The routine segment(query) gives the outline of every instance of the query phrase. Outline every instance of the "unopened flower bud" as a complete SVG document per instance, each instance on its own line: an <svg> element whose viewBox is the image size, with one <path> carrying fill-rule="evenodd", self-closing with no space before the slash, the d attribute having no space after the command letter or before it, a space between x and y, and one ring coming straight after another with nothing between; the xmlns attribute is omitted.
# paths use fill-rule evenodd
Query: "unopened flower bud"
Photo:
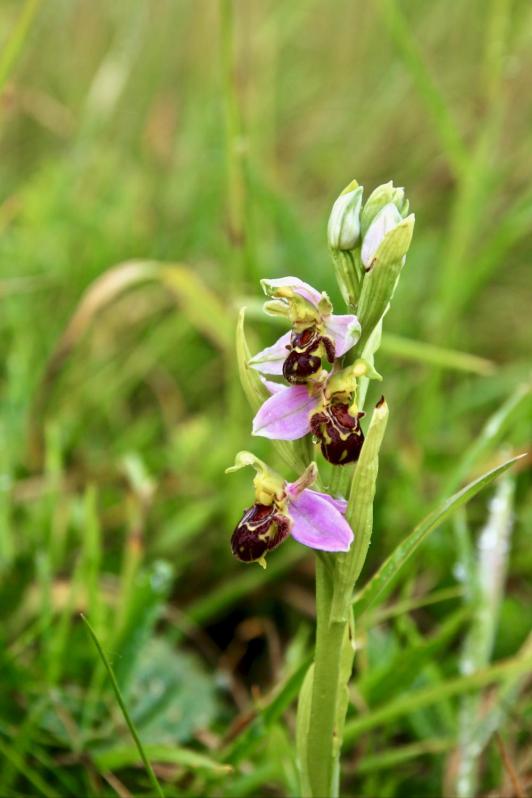
<svg viewBox="0 0 532 798"><path fill-rule="evenodd" d="M405 217L408 212L409 203L405 195L404 187L394 187L393 182L389 182L381 185L376 188L369 197L365 204L360 216L360 223L362 236L365 235L371 223L382 208L389 204L395 205L401 216Z"/></svg>
<svg viewBox="0 0 532 798"><path fill-rule="evenodd" d="M363 240L361 252L361 260L366 270L371 269L377 261L390 263L402 260L408 251L412 237L415 218L413 214L403 220L395 205L389 203L376 216L369 227Z"/></svg>
<svg viewBox="0 0 532 798"><path fill-rule="evenodd" d="M380 210L371 223L363 239L361 251L361 260L366 269L370 268L376 253L379 247L388 233L392 230L402 221L402 217L394 204L389 203Z"/></svg>
<svg viewBox="0 0 532 798"><path fill-rule="evenodd" d="M361 258L366 271L358 307L358 314L361 320L362 332L360 347L361 352L389 307L412 239L415 220L413 213L402 220L394 204L389 204L382 209L372 222L363 240Z"/></svg>
<svg viewBox="0 0 532 798"><path fill-rule="evenodd" d="M358 460L364 440L364 436L358 420L363 417L365 413L358 413L352 414L347 403L339 402L334 402L313 415L310 420L311 430L320 443L322 453L326 460L335 465L344 465Z"/></svg>
<svg viewBox="0 0 532 798"><path fill-rule="evenodd" d="M330 247L335 250L353 250L360 236L360 212L362 200L363 188L353 181L344 190L337 199L332 208L328 224L328 242Z"/></svg>

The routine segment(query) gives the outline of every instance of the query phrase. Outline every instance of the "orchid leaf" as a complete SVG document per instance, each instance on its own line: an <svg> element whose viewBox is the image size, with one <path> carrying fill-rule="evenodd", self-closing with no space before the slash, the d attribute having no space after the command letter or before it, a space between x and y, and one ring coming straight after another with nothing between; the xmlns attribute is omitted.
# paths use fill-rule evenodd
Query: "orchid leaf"
<svg viewBox="0 0 532 798"><path fill-rule="evenodd" d="M245 330L245 313L246 309L242 308L239 314L236 331L236 353L238 369L241 384L252 410L254 414L268 398L270 394L260 378L258 372L248 365L251 358L251 354L247 340Z"/></svg>

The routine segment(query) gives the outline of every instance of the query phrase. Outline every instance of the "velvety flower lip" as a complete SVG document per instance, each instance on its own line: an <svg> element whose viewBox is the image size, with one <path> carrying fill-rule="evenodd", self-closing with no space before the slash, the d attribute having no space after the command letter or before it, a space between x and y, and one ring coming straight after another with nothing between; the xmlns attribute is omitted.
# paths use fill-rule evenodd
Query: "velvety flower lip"
<svg viewBox="0 0 532 798"><path fill-rule="evenodd" d="M348 503L343 499L333 497L310 488L317 477L317 467L313 462L295 482L290 483L283 481L263 463L248 452L240 452L234 465L229 472L251 464L257 471L255 482L256 493L264 497L262 480L268 487L272 482L283 489L273 494L269 505L257 501L246 509L233 533L231 540L232 553L243 562L258 562L265 567L265 555L278 546L290 535L301 544L317 550L332 552L347 552L355 536L344 516Z"/></svg>
<svg viewBox="0 0 532 798"><path fill-rule="evenodd" d="M364 443L364 436L358 420L366 414L349 412L348 403L336 402L313 414L310 420L311 431L320 442L322 454L329 463L341 466L358 460Z"/></svg>
<svg viewBox="0 0 532 798"><path fill-rule="evenodd" d="M361 331L360 323L355 315L349 314L336 315L331 312L332 308L326 294L321 294L311 286L296 277L288 277L271 280L261 280L266 293L273 296L292 293L304 300L314 309L316 316L316 324L319 328L321 336L330 341L336 358L341 357L355 345L359 339ZM249 361L249 365L263 374L282 375L284 363L288 356L292 334L289 332L280 337L272 346L267 347L252 357ZM289 298L281 297L281 301L289 302Z"/></svg>
<svg viewBox="0 0 532 798"><path fill-rule="evenodd" d="M322 367L322 357L326 357L329 363L334 363L336 355L334 343L329 337L322 335L317 323L300 331L292 329L290 344L288 348L289 352L283 364L283 376L291 384L305 384L317 374L319 373Z"/></svg>

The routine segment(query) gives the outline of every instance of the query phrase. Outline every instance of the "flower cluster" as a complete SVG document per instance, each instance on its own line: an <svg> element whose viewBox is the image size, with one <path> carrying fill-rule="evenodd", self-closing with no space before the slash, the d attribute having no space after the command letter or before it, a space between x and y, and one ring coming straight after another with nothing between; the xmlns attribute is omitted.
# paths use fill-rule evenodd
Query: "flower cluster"
<svg viewBox="0 0 532 798"><path fill-rule="evenodd" d="M299 542L307 546L324 551L347 551L353 539L352 530L343 516L348 504L344 499L335 499L326 494L310 489L317 477L316 465L312 463L294 483L288 483L264 463L249 452L243 451L238 454L234 464L227 472L235 471L246 466L252 466L257 472L254 480L255 502L245 510L231 538L231 546L234 555L243 562L257 562L265 568L265 555L278 546L290 535Z"/></svg>
<svg viewBox="0 0 532 798"><path fill-rule="evenodd" d="M362 329L356 315L335 315L328 296L295 277L289 277L276 280L262 280L264 291L274 299L264 304L267 312L285 316L291 323L292 329L275 343L250 359L249 365L264 375L283 376L290 383L287 387L267 379L263 382L271 394L254 418L252 434L278 440L295 440L311 433L320 445L324 458L336 465L343 465L357 460L364 440L359 421L363 414L359 413L354 400L356 393L356 377L365 374L361 360L357 364L357 369L341 369L341 360L357 343ZM328 372L324 367L324 360L332 367Z"/></svg>
<svg viewBox="0 0 532 798"><path fill-rule="evenodd" d="M352 313L335 315L329 297L296 277L261 280L267 298L263 308L268 314L284 318L291 328L273 344L250 358L246 365L257 372L269 395L253 419L253 435L280 441L294 441L310 434L326 460L335 466L345 466L358 460L365 439L360 422L364 415L358 403L359 379L381 379L373 366L373 355L380 340L380 325L390 303L412 236L414 217L408 215L408 203L403 190L388 183L377 188L362 207L363 188L353 181L334 202L328 225L328 241L342 295ZM347 551L352 539L352 532L342 514L346 509L346 502L309 489L318 474L312 463L295 483L286 483L250 453L240 453L234 468L252 464L258 472L255 481L255 503L245 511L232 537L232 552L242 561L264 563L265 555L284 541L290 535L306 545L327 551Z"/></svg>

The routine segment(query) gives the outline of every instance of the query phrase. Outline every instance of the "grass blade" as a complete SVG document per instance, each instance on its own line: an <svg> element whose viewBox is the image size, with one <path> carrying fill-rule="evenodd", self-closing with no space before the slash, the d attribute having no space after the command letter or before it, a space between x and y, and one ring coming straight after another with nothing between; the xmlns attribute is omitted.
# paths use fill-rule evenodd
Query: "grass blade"
<svg viewBox="0 0 532 798"><path fill-rule="evenodd" d="M164 794L148 759L135 727L131 719L123 699L111 665L97 638L95 633L86 617L81 613L81 617L87 628L91 636L109 676L116 698L128 727L135 743L151 784L155 792L160 798L164 798Z"/></svg>
<svg viewBox="0 0 532 798"><path fill-rule="evenodd" d="M381 350L402 359L422 363L444 369L472 373L484 376L491 374L495 371L495 364L489 360L469 353L442 347L422 341L418 341L402 336L384 332L382 339Z"/></svg>
<svg viewBox="0 0 532 798"><path fill-rule="evenodd" d="M467 160L467 152L460 132L447 102L440 91L428 69L408 22L405 18L397 0L380 0L379 7L385 24L391 37L397 46L401 56L405 63L428 112L432 118L435 130L440 140L450 165L456 175L460 175Z"/></svg>
<svg viewBox="0 0 532 798"><path fill-rule="evenodd" d="M380 668L372 669L358 680L358 688L368 703L372 704L376 698L380 702L393 699L399 683L402 690L408 689L415 681L424 668L434 662L438 661L462 628L470 613L467 608L461 608L452 614L440 627L434 634L427 638L423 638L409 647L400 649L397 653L391 656L384 671Z"/></svg>
<svg viewBox="0 0 532 798"><path fill-rule="evenodd" d="M270 701L265 705L228 748L223 757L223 762L234 763L240 761L267 735L269 727L281 716L296 698L312 661L309 656L301 662L293 673L287 679L278 691L275 691Z"/></svg>
<svg viewBox="0 0 532 798"><path fill-rule="evenodd" d="M366 755L357 763L356 772L358 775L366 773L379 772L386 768L393 768L404 763L423 756L429 756L447 752L454 747L455 741L452 739L431 739L383 750L375 754Z"/></svg>
<svg viewBox="0 0 532 798"><path fill-rule="evenodd" d="M472 444L467 449L444 487L443 495L447 495L456 489L462 480L470 474L475 465L491 447L497 439L509 419L520 406L522 401L530 397L530 386L526 384L520 384L515 390L497 410L490 417Z"/></svg>
<svg viewBox="0 0 532 798"><path fill-rule="evenodd" d="M466 503L481 490L506 471L524 455L520 455L507 461L484 474L445 501L426 517L396 548L362 590L354 599L357 606L357 614L360 614L373 604L378 597L392 582L408 559L429 534L440 525L455 511Z"/></svg>
<svg viewBox="0 0 532 798"><path fill-rule="evenodd" d="M499 616L500 603L503 595L513 517L514 482L506 476L499 484L496 492L490 503L488 520L477 543L478 552L470 592L464 597L473 612L470 630L464 643L461 661L462 673L470 673L487 665L490 660ZM455 786L456 793L459 798L467 798L478 793L479 762L482 750L475 738L476 727L481 717L481 694L471 694L463 698L459 716L459 755Z"/></svg>
<svg viewBox="0 0 532 798"><path fill-rule="evenodd" d="M513 675L523 674L530 670L532 663L532 658L529 654L503 661L469 675L458 677L436 685L404 694L394 701L390 701L352 720L346 724L344 735L344 742L351 742L362 733L379 726L390 723L400 717L453 696L476 690L496 682L503 681Z"/></svg>
<svg viewBox="0 0 532 798"><path fill-rule="evenodd" d="M21 773L34 788L38 794L42 794L46 798L55 798L56 794L54 790L48 786L39 773L35 772L29 767L25 757L21 756L20 752L4 743L1 739L0 741L0 755L4 760L8 762L20 773Z"/></svg>
<svg viewBox="0 0 532 798"><path fill-rule="evenodd" d="M1 91L22 48L40 4L41 0L27 0L23 8L12 32L6 44L3 49L0 59L0 91Z"/></svg>
<svg viewBox="0 0 532 798"><path fill-rule="evenodd" d="M43 426L49 399L59 376L81 340L92 327L102 312L126 293L147 283L158 283L172 294L182 314L196 330L222 352L229 352L233 344L233 322L231 313L227 312L221 300L192 269L184 264L151 260L131 260L113 266L91 283L85 291L46 364L42 378L35 395L30 415L28 441L30 461L36 467L40 467L44 451Z"/></svg>
<svg viewBox="0 0 532 798"><path fill-rule="evenodd" d="M453 586L448 588L444 588L422 596L404 600L378 610L369 614L369 621L368 626L379 624L386 620L406 614L418 609L426 607L439 602L460 598L464 592L463 587L459 586Z"/></svg>
<svg viewBox="0 0 532 798"><path fill-rule="evenodd" d="M170 746L162 744L148 744L145 748L146 754L158 762L166 764L177 765L189 769L209 772L220 775L231 773L233 769L231 765L219 763L202 753L177 746ZM135 765L140 762L138 749L131 746L122 746L93 752L92 758L101 770L114 770Z"/></svg>
<svg viewBox="0 0 532 798"><path fill-rule="evenodd" d="M186 613L187 618L196 625L204 624L222 613L242 599L249 596L252 590L263 589L265 584L278 578L291 568L305 556L305 551L300 547L294 545L285 547L276 558L272 558L266 570L259 573L257 569L247 569L239 573L229 580L225 579L209 593L191 604Z"/></svg>

